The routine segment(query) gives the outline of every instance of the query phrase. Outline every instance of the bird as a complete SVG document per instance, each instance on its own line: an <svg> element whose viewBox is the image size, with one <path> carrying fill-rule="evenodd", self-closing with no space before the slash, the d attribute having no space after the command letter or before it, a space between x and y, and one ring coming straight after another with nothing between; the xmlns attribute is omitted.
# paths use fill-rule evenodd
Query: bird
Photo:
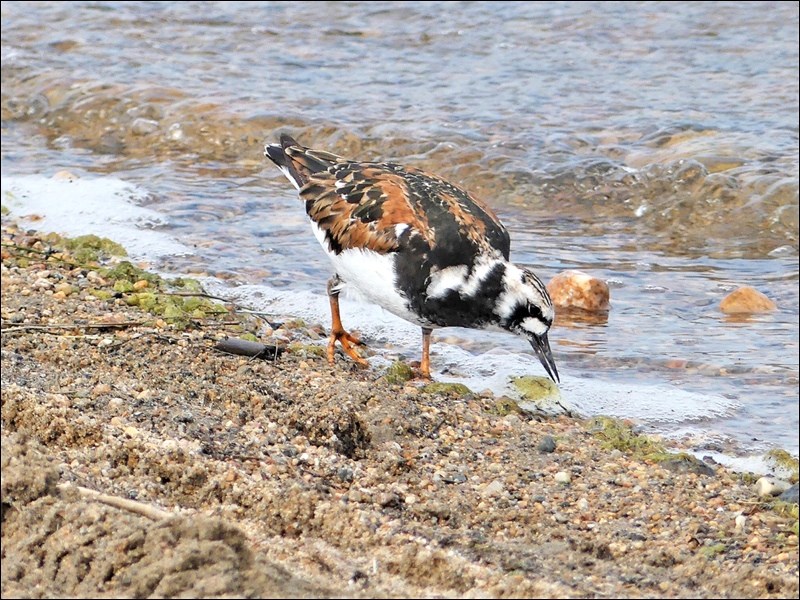
<svg viewBox="0 0 800 600"><path fill-rule="evenodd" d="M326 357L333 365L337 341L348 356L364 367L368 364L358 351L361 341L343 328L339 307L339 294L348 285L368 301L422 328L422 352L419 370L423 379L431 379L430 344L433 329L455 327L507 331L527 339L549 377L556 383L561 383L547 335L556 314L545 286L531 269L510 263L510 235L491 208L472 194L440 177L414 167L388 162L362 162L302 146L288 134L281 134L278 143L266 144L264 155L278 167L297 190L311 223L313 232L333 264L334 272L327 285L332 322Z"/></svg>

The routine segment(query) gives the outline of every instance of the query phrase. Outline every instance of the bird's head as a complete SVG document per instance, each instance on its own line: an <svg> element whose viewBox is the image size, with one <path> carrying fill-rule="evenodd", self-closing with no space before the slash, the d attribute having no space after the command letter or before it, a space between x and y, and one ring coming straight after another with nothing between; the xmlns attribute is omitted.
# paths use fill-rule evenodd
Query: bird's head
<svg viewBox="0 0 800 600"><path fill-rule="evenodd" d="M541 363L552 380L558 383L560 380L547 335L555 316L551 300L543 283L531 270L509 265L504 275L502 291L498 298L494 310L499 325L504 329L524 337L528 340Z"/></svg>

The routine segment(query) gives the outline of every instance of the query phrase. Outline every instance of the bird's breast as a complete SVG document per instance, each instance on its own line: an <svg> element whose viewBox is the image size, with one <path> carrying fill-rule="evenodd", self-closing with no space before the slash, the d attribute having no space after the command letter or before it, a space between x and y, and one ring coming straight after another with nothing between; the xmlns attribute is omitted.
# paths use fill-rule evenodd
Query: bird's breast
<svg viewBox="0 0 800 600"><path fill-rule="evenodd" d="M344 249L337 253L332 251L326 240L325 232L312 222L312 228L317 238L331 261L336 272L347 288L366 301L380 306L386 310L408 321L421 326L431 325L412 310L407 295L396 286L397 275L396 265L400 257L396 252L381 253L366 249L358 248Z"/></svg>

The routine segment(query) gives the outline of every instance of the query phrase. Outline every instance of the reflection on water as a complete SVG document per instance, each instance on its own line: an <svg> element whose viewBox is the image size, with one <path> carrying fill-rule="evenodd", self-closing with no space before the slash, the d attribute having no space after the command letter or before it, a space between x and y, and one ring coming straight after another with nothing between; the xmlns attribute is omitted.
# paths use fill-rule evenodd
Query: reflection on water
<svg viewBox="0 0 800 600"><path fill-rule="evenodd" d="M4 2L2 6L2 175L51 174L65 167L88 177L113 176L140 186L147 193L137 201L160 216L141 227L176 238L194 253L162 257L153 265L166 270L215 275L233 285L256 284L284 290L322 290L329 270L291 187L262 157L263 145L286 130L304 143L354 158L392 160L423 167L461 184L494 205L512 233L512 260L532 266L546 280L564 269L583 269L610 282L612 310L604 316L559 313L550 341L565 372L671 383L689 391L735 398L743 407L734 417L710 426L744 439L756 437L796 448L798 424L798 7L796 3L524 3L292 3ZM753 285L778 303L775 313L744 318L723 316L716 307L727 292L742 284ZM455 333L476 354L490 347L480 336Z"/></svg>

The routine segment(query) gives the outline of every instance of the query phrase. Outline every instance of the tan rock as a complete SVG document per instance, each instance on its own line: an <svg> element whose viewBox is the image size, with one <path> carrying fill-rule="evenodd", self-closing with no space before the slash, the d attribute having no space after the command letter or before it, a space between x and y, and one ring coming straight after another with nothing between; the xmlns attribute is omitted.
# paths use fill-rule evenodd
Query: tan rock
<svg viewBox="0 0 800 600"><path fill-rule="evenodd" d="M749 286L743 286L738 288L726 296L720 303L720 310L726 314L742 313L766 312L775 310L777 307L775 303L762 293L755 289Z"/></svg>
<svg viewBox="0 0 800 600"><path fill-rule="evenodd" d="M570 308L577 308L593 312L608 311L610 307L609 301L610 297L609 288L605 281L580 271L569 270L558 274L547 284L547 290L554 304L559 307Z"/></svg>
<svg viewBox="0 0 800 600"><path fill-rule="evenodd" d="M66 181L71 182L76 180L80 177L66 170L62 170L55 173L52 177L55 180Z"/></svg>

